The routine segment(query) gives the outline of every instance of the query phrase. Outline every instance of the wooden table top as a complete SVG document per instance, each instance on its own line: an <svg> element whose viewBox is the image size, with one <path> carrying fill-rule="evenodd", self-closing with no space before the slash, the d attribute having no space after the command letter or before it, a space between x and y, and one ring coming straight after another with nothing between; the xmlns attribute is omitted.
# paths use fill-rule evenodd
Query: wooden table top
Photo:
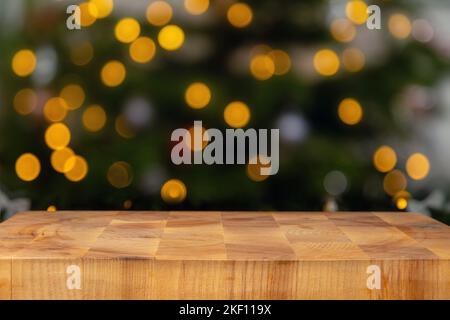
<svg viewBox="0 0 450 320"><path fill-rule="evenodd" d="M166 260L239 260L254 261L269 260L306 261L392 259L419 260L450 259L450 227L423 215L408 213L340 213L272 212L117 212L31 212L21 213L0 224L0 259L95 259L126 258Z"/></svg>

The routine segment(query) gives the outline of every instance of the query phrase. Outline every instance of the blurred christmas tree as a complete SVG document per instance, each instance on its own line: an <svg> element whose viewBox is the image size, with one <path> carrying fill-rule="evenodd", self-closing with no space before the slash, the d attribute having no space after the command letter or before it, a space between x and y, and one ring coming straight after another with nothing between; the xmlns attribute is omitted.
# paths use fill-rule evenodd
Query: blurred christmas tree
<svg viewBox="0 0 450 320"><path fill-rule="evenodd" d="M11 197L22 196L30 198L34 209L92 209L321 210L327 198L328 208L338 206L340 210L407 210L409 199L425 197L433 190L449 184L434 185L432 151L413 143L417 139L414 123L439 115L438 103L433 98L433 89L448 72L449 49L431 22L421 17L422 7L410 1L373 2L381 7L381 30L369 30L366 25L368 3L363 1L248 1L244 2L196 0L162 1L129 1L93 0L80 3L82 30L68 30L66 25L68 1L10 1L1 2L2 33L1 37L0 182ZM275 176L261 177L254 166L174 166L170 159L170 133L178 127L190 128L195 120L202 120L205 127L224 129L229 127L280 128L280 172ZM224 115L225 108L231 108L233 116ZM440 219L447 219L440 211Z"/></svg>

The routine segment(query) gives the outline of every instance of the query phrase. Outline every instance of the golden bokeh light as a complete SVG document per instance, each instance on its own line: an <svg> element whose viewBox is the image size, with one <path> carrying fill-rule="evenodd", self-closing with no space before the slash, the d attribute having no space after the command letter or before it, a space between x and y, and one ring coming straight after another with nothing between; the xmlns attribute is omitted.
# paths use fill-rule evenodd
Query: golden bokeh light
<svg viewBox="0 0 450 320"><path fill-rule="evenodd" d="M137 39L139 36L141 29L139 23L136 19L132 18L124 18L119 21L118 22L115 27L115 36L117 40L123 43L130 43Z"/></svg>
<svg viewBox="0 0 450 320"><path fill-rule="evenodd" d="M84 179L88 173L88 164L86 160L82 157L78 155L75 155L68 160L66 166L72 167L70 168L72 169L64 173L65 177L70 181L74 182L78 182Z"/></svg>
<svg viewBox="0 0 450 320"><path fill-rule="evenodd" d="M360 71L364 68L365 64L365 56L363 52L359 49L357 48L349 48L345 49L342 55L343 64L346 70L350 72L356 72Z"/></svg>
<svg viewBox="0 0 450 320"><path fill-rule="evenodd" d="M356 34L356 29L352 22L347 19L338 19L334 21L333 21L330 28L331 33L334 39L340 42L346 43L350 42L355 38Z"/></svg>
<svg viewBox="0 0 450 320"><path fill-rule="evenodd" d="M79 5L80 13L80 25L83 27L88 27L95 23L99 14L97 7L94 3L90 2L84 2Z"/></svg>
<svg viewBox="0 0 450 320"><path fill-rule="evenodd" d="M363 1L359 0L352 0L347 2L346 8L346 12L347 18L351 20L354 23L359 25L363 24L367 21L368 17L368 8L367 4Z"/></svg>
<svg viewBox="0 0 450 320"><path fill-rule="evenodd" d="M273 76L275 71L275 65L272 59L269 55L262 54L258 54L251 59L250 64L250 71L251 73L256 79L261 80L267 80Z"/></svg>
<svg viewBox="0 0 450 320"><path fill-rule="evenodd" d="M427 157L424 155L420 153L415 153L408 158L406 165L406 170L409 176L414 180L422 180L426 178L429 174L430 168L430 163Z"/></svg>
<svg viewBox="0 0 450 320"><path fill-rule="evenodd" d="M67 114L68 107L66 101L63 99L59 97L53 97L48 100L45 105L43 111L45 118L50 122L58 122L64 120Z"/></svg>
<svg viewBox="0 0 450 320"><path fill-rule="evenodd" d="M396 207L400 210L405 210L408 206L408 200L404 198L399 198L395 201L396 203Z"/></svg>
<svg viewBox="0 0 450 320"><path fill-rule="evenodd" d="M171 6L168 2L164 1L153 1L147 8L146 13L146 17L149 23L155 26L162 26L170 22L173 14L173 11Z"/></svg>
<svg viewBox="0 0 450 320"><path fill-rule="evenodd" d="M54 170L60 173L65 173L73 169L74 164L76 163L73 161L68 161L71 160L75 155L75 154L73 150L69 148L64 148L62 149L56 150L52 152L50 160L51 160L51 164Z"/></svg>
<svg viewBox="0 0 450 320"><path fill-rule="evenodd" d="M167 25L161 29L158 35L158 41L160 46L164 49L169 51L173 51L179 49L183 45L185 37L184 31L179 27L175 25Z"/></svg>
<svg viewBox="0 0 450 320"><path fill-rule="evenodd" d="M411 34L412 30L412 25L410 19L406 16L402 14L394 14L389 18L388 25L389 30L394 37L398 39L406 39Z"/></svg>
<svg viewBox="0 0 450 320"><path fill-rule="evenodd" d="M34 52L28 49L24 49L17 52L13 57L11 64L12 69L14 73L18 76L22 77L26 77L32 74L35 69L37 64L37 60Z"/></svg>
<svg viewBox="0 0 450 320"><path fill-rule="evenodd" d="M187 195L187 190L185 185L181 180L175 179L171 179L166 182L163 185L161 189L161 198L167 203L171 204L175 204L180 203L184 201Z"/></svg>
<svg viewBox="0 0 450 320"><path fill-rule="evenodd" d="M41 165L39 159L33 154L29 153L25 153L19 157L16 161L15 166L15 170L17 175L21 180L29 182L35 180L39 176L41 169Z"/></svg>
<svg viewBox="0 0 450 320"><path fill-rule="evenodd" d="M82 115L82 121L84 128L88 131L93 132L97 132L101 130L105 125L106 124L107 116L105 111L101 106L97 105L93 105L86 108Z"/></svg>
<svg viewBox="0 0 450 320"><path fill-rule="evenodd" d="M394 170L390 172L385 176L383 184L385 192L390 196L394 196L400 192L401 192L405 190L407 186L407 181L405 176L401 171L397 170Z"/></svg>
<svg viewBox="0 0 450 320"><path fill-rule="evenodd" d="M393 200L398 210L403 210L407 209L409 203L409 199L411 199L411 194L408 192L404 190L403 190L399 192L393 197Z"/></svg>
<svg viewBox="0 0 450 320"><path fill-rule="evenodd" d="M324 49L319 51L315 54L313 63L315 69L320 75L325 76L331 76L335 75L338 71L340 66L340 62L338 57L336 53L332 50L328 49Z"/></svg>
<svg viewBox="0 0 450 320"><path fill-rule="evenodd" d="M131 200L128 200L124 201L123 205L124 209L128 210L131 209L132 205L133 207L133 202Z"/></svg>
<svg viewBox="0 0 450 320"><path fill-rule="evenodd" d="M246 27L251 23L253 18L253 14L252 10L248 4L244 3L236 3L232 5L231 5L227 12L227 18L230 24L237 28L242 28Z"/></svg>
<svg viewBox="0 0 450 320"><path fill-rule="evenodd" d="M52 205L50 205L47 209L46 211L50 213L53 213L57 211L57 210L56 206Z"/></svg>
<svg viewBox="0 0 450 320"><path fill-rule="evenodd" d="M146 63L152 60L156 52L156 48L155 44L153 40L147 37L140 37L131 43L129 50L129 53L132 60L138 63Z"/></svg>
<svg viewBox="0 0 450 320"><path fill-rule="evenodd" d="M82 66L86 65L92 60L94 53L94 49L91 43L86 41L78 44L74 44L70 51L70 58L73 64L77 65L78 66Z"/></svg>
<svg viewBox="0 0 450 320"><path fill-rule="evenodd" d="M113 0L90 0L90 3L94 5L97 9L97 13L96 18L105 18L110 15L113 10L114 5Z"/></svg>
<svg viewBox="0 0 450 320"><path fill-rule="evenodd" d="M208 86L204 83L200 82L197 82L190 84L185 93L185 100L188 106L194 109L201 109L206 107L210 103L211 97L211 91Z"/></svg>
<svg viewBox="0 0 450 320"><path fill-rule="evenodd" d="M289 72L292 64L289 55L285 51L276 49L278 50L273 50L269 52L269 56L272 60L274 64L274 74L277 75L283 75Z"/></svg>
<svg viewBox="0 0 450 320"><path fill-rule="evenodd" d="M227 124L231 127L236 128L241 128L247 125L250 120L251 116L250 110L248 106L244 103L239 101L235 101L227 105L224 111L224 119Z"/></svg>
<svg viewBox="0 0 450 320"><path fill-rule="evenodd" d="M131 166L127 163L123 161L118 161L120 162L116 162L109 167L107 174L107 179L110 184L114 187L120 189L128 187L131 183L133 179L133 174Z"/></svg>
<svg viewBox="0 0 450 320"><path fill-rule="evenodd" d="M60 97L66 102L67 107L69 110L73 110L77 109L81 107L85 100L85 93L81 86L80 86L76 84L69 84L62 89L60 93Z"/></svg>
<svg viewBox="0 0 450 320"><path fill-rule="evenodd" d="M50 125L47 129L45 133L45 139L46 143L51 149L56 150L62 149L66 147L70 143L71 135L69 128L65 124L61 123L57 123Z"/></svg>
<svg viewBox="0 0 450 320"><path fill-rule="evenodd" d="M380 172L385 173L390 171L394 169L397 163L397 157L396 153L391 147L387 146L381 146L381 147L377 149L373 156L373 162L376 169Z"/></svg>
<svg viewBox="0 0 450 320"><path fill-rule="evenodd" d="M255 163L250 163L247 165L246 172L248 177L253 181L257 182L261 182L265 180L270 176L268 175L262 175L261 172L261 168L269 168L270 166L270 162L268 163L267 158L261 155L260 154L257 158L256 156L256 161L250 161L253 162L257 162ZM262 162L266 163L268 164L263 164ZM260 160L265 160L263 161Z"/></svg>
<svg viewBox="0 0 450 320"><path fill-rule="evenodd" d="M338 110L338 115L342 122L348 125L354 125L358 124L361 120L363 116L363 110L359 102L354 99L350 98L347 98L342 101L339 105Z"/></svg>
<svg viewBox="0 0 450 320"><path fill-rule="evenodd" d="M184 6L187 12L188 12L193 15L200 15L204 13L208 10L209 6L209 0L184 0Z"/></svg>
<svg viewBox="0 0 450 320"><path fill-rule="evenodd" d="M32 89L26 88L27 89L22 89L18 91L14 98L13 104L16 111L18 113L22 115L28 115L32 113L36 108L38 103L38 99L37 95Z"/></svg>
<svg viewBox="0 0 450 320"><path fill-rule="evenodd" d="M101 77L102 81L106 86L111 87L115 87L120 85L125 79L126 75L126 71L125 67L121 62L116 60L111 60L113 61L110 61L104 65L101 71Z"/></svg>
<svg viewBox="0 0 450 320"><path fill-rule="evenodd" d="M136 135L135 131L123 115L121 115L116 118L115 123L115 129L118 134L122 137L128 139L132 138Z"/></svg>

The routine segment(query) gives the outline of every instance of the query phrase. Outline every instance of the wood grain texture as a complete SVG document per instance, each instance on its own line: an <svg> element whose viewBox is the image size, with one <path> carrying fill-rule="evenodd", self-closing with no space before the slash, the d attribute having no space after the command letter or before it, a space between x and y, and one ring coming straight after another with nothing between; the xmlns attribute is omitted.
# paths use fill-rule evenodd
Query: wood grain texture
<svg viewBox="0 0 450 320"><path fill-rule="evenodd" d="M18 214L0 225L0 299L450 299L450 228L426 216L408 213L335 213L273 212L30 212ZM367 273L370 266L380 269L380 287L368 286L368 280L374 275ZM74 274L73 267L78 268Z"/></svg>

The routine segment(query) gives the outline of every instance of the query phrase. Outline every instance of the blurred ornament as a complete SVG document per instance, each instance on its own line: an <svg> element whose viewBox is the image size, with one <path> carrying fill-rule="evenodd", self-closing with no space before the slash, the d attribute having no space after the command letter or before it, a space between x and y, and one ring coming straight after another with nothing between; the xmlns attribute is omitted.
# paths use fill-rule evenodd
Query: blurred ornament
<svg viewBox="0 0 450 320"><path fill-rule="evenodd" d="M427 43L431 41L433 39L434 35L434 30L432 26L427 20L423 19L418 19L413 22L412 29L412 36L418 41L423 43Z"/></svg>
<svg viewBox="0 0 450 320"><path fill-rule="evenodd" d="M185 185L181 180L175 179L169 179L161 188L161 196L163 200L167 203L172 204L176 204L180 203L184 201L187 195L187 190Z"/></svg>
<svg viewBox="0 0 450 320"><path fill-rule="evenodd" d="M148 100L142 97L133 97L126 102L123 109L123 114L125 118L127 123L137 129L140 129L146 127L150 124L154 114L154 110Z"/></svg>
<svg viewBox="0 0 450 320"><path fill-rule="evenodd" d="M295 144L304 141L307 136L309 132L309 126L303 116L295 112L288 112L281 115L276 122L276 128L279 128L280 132L280 138L282 142Z"/></svg>

